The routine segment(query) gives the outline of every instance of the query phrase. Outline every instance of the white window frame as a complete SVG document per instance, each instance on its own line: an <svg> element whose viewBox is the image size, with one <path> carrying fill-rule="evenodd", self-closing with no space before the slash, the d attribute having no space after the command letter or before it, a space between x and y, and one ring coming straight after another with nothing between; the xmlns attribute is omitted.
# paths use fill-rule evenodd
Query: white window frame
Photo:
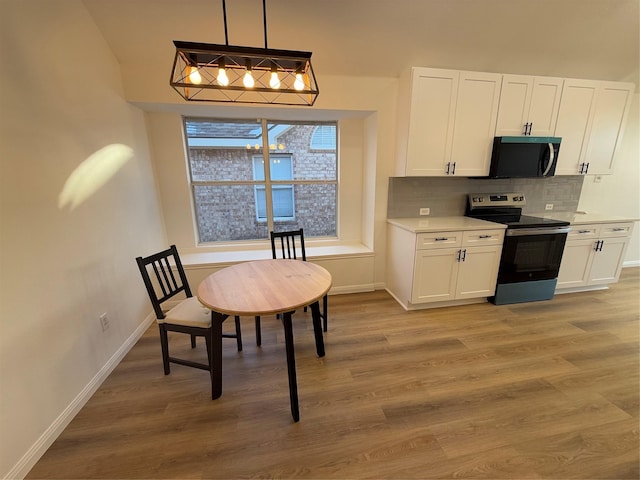
<svg viewBox="0 0 640 480"><path fill-rule="evenodd" d="M332 124L336 132L335 165L336 177L331 180L308 179L304 180L293 179L293 173L291 180L270 180L269 164L265 164L265 173L266 180L258 180L230 182L226 180L193 181L190 159L187 164L194 216L194 223L195 231L200 237L200 227L196 213L195 188L206 185L226 185L230 184L254 186L254 200L256 211L256 220L260 223L266 223L268 230L273 230L275 222L284 221L296 221L297 217L295 213L295 185L335 184L335 234L317 238L324 238L328 240L339 239L340 231L339 217L340 207L340 190L339 173L340 165L337 144L337 137L338 133L337 122L317 121L283 121L264 118L259 119L263 131L276 136L280 134L278 128L299 124L307 125L311 123L316 123L316 127L325 124ZM293 217L273 217L272 202L266 201L267 213L267 220L259 218L255 197L256 187L265 189L265 200L270 195L273 188L284 186L291 189L292 195ZM186 122L199 117L185 116L183 120L187 148L225 148L226 145L211 139L203 139L196 137L189 137L186 132ZM233 243L243 244L248 241L262 241L261 237L253 239L223 240L219 243L229 245ZM288 155L278 153L270 148L262 149L265 161L272 156ZM250 144L240 140L231 148L251 148ZM213 117L200 117L200 119L215 122L225 122L225 119ZM204 245L218 242L200 239L199 244ZM246 119L228 119L229 122L236 122L243 123ZM275 124L275 131L273 126L269 131L268 124ZM293 160L291 164L293 170Z"/></svg>

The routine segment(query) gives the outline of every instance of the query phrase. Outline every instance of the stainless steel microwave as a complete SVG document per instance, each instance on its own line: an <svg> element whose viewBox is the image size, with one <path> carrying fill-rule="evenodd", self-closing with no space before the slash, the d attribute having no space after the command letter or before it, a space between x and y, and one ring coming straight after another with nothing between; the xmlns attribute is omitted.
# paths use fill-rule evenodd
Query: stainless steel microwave
<svg viewBox="0 0 640 480"><path fill-rule="evenodd" d="M561 142L561 137L531 137L503 136L494 138L490 169L489 178L525 178L554 176Z"/></svg>

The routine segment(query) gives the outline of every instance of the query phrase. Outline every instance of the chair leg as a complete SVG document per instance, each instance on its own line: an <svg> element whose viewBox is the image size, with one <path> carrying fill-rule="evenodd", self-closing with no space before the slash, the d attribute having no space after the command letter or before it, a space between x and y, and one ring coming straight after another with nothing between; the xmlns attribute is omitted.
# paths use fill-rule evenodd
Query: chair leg
<svg viewBox="0 0 640 480"><path fill-rule="evenodd" d="M196 337L195 335L191 335L191 348L195 348L196 346Z"/></svg>
<svg viewBox="0 0 640 480"><path fill-rule="evenodd" d="M211 353L212 351L212 337L211 332L207 332L205 336L206 347L207 351L208 362L210 371L213 369Z"/></svg>
<svg viewBox="0 0 640 480"><path fill-rule="evenodd" d="M299 410L297 383L293 335L292 321L291 316L292 312L287 312L282 315L282 322L284 326L288 376L289 381L290 407L294 422L298 422L300 417Z"/></svg>
<svg viewBox="0 0 640 480"><path fill-rule="evenodd" d="M323 328L324 332L327 332L328 324L328 297L326 294L323 298L323 307L322 311L323 321Z"/></svg>
<svg viewBox="0 0 640 480"><path fill-rule="evenodd" d="M257 346L261 346L261 321L260 316L255 316L255 324L256 338L256 342Z"/></svg>
<svg viewBox="0 0 640 480"><path fill-rule="evenodd" d="M237 348L239 352L242 351L242 338L240 322L240 318L239 316L235 316L235 324L236 334L237 344Z"/></svg>
<svg viewBox="0 0 640 480"><path fill-rule="evenodd" d="M168 349L168 336L165 324L160 323L159 326L160 339L161 345L163 362L164 370L164 374L167 375L170 373L169 350Z"/></svg>

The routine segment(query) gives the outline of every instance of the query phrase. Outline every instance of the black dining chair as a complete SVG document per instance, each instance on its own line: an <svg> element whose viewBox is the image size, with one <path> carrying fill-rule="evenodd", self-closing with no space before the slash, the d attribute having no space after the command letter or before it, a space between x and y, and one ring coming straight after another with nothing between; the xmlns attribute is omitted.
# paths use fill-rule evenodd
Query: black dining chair
<svg viewBox="0 0 640 480"><path fill-rule="evenodd" d="M197 298L193 296L175 245L171 245L168 249L146 257L137 257L136 260L156 316L159 329L165 376L170 373L170 363L174 363L201 369L207 370L213 375L211 358L212 324L212 312L201 304ZM196 337L201 336L205 338L208 358L208 364L199 363L171 356L169 352L168 337L168 331L187 334L191 336L191 347L196 348ZM235 334L223 334L223 338L236 338L238 351L242 351L242 340L239 317L235 315ZM175 296L182 292L186 297L166 312L162 304ZM175 268L174 274L172 263Z"/></svg>
<svg viewBox="0 0 640 480"><path fill-rule="evenodd" d="M306 262L306 256L303 227L298 230L275 232L271 231L270 235L273 259L281 258L286 259L299 259ZM328 299L326 294L322 301L322 306L320 313L323 323L323 330L327 333L327 313ZM256 331L256 338L260 346L260 317L255 317ZM307 311L306 305L303 311Z"/></svg>

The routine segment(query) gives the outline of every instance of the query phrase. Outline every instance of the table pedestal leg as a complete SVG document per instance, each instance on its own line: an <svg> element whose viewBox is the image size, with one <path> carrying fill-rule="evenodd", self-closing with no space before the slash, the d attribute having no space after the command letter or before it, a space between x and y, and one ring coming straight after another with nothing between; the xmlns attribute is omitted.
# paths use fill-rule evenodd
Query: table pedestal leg
<svg viewBox="0 0 640 480"><path fill-rule="evenodd" d="M292 319L292 312L287 312L282 315L282 320L285 333L285 339L288 373L290 397L291 412L295 422L299 422L299 412L297 384L293 336Z"/></svg>
<svg viewBox="0 0 640 480"><path fill-rule="evenodd" d="M210 347L210 355L211 367L210 371L212 386L212 399L216 399L220 397L222 393L222 323L228 316L212 311L211 340L209 343Z"/></svg>
<svg viewBox="0 0 640 480"><path fill-rule="evenodd" d="M319 302L315 302L310 305L312 313L312 319L313 323L316 346L317 355L321 357L325 356L325 352L323 339L323 335L321 321L321 315L319 306Z"/></svg>

